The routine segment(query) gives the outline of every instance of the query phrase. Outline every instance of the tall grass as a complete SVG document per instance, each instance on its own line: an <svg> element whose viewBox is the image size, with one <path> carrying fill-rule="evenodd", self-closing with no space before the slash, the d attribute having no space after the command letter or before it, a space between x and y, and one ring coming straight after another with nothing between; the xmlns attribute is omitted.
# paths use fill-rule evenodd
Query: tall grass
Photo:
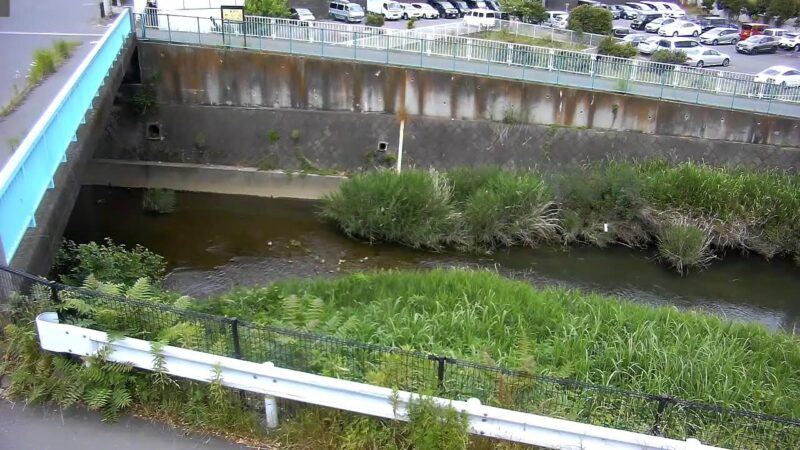
<svg viewBox="0 0 800 450"><path fill-rule="evenodd" d="M428 272L383 272L353 275L337 279L283 281L266 288L242 289L222 296L205 306L211 311L268 324L294 327L353 339L512 367L644 392L712 402L774 414L800 417L800 343L790 335L770 332L757 325L732 323L710 316L668 308L654 308L621 302L615 299L559 288L534 288L527 283L508 280L488 271L434 271ZM308 304L304 307L298 303L298 297Z"/></svg>
<svg viewBox="0 0 800 450"><path fill-rule="evenodd" d="M168 214L174 212L176 204L176 196L175 191L168 189L148 189L143 196L142 206L145 211L157 214Z"/></svg>
<svg viewBox="0 0 800 450"><path fill-rule="evenodd" d="M781 172L715 168L690 162L674 166L661 161L643 163L617 162L587 166L548 175L531 172L514 172L493 168L462 168L449 171L444 178L436 172L411 171L400 175L387 172L363 174L341 185L341 190L326 199L323 216L338 224L349 235L376 241L396 242L415 247L442 248L449 245L468 250L480 250L519 245L533 245L554 240L603 246L613 244L641 247L660 243L683 245L675 240L694 238L696 233L675 233L675 228L665 240L664 229L678 216L708 232L709 246L686 242L683 248L703 249L697 262L708 262L713 255L730 250L758 253L768 258L778 255L798 257L800 253L800 177ZM675 267L678 260L670 257L662 259ZM690 262L684 266L704 266Z"/></svg>

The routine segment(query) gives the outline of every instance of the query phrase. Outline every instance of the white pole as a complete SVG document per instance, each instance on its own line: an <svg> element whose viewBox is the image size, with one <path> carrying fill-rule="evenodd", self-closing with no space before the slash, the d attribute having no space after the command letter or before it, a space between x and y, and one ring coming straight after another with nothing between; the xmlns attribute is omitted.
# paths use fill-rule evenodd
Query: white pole
<svg viewBox="0 0 800 450"><path fill-rule="evenodd" d="M401 172L402 162L403 148L404 130L404 126L405 120L401 120L399 135L398 154L396 170L399 174Z"/></svg>
<svg viewBox="0 0 800 450"><path fill-rule="evenodd" d="M277 428L279 424L278 413L278 407L277 402L275 397L267 395L264 396L265 414L265 424L268 429L272 429ZM264 365L270 368L274 368L274 364L271 362L265 362Z"/></svg>

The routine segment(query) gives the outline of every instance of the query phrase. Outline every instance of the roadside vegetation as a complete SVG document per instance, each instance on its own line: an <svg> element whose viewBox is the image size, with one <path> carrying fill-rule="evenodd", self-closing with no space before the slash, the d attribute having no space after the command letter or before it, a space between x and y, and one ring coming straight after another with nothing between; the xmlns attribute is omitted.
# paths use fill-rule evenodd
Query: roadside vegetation
<svg viewBox="0 0 800 450"><path fill-rule="evenodd" d="M503 30L501 31L485 31L476 33L472 35L475 38L519 44L534 46L568 50L574 50L579 51L587 48L585 45L574 43L554 40L549 38L535 38L523 35L517 35L508 31Z"/></svg>
<svg viewBox="0 0 800 450"><path fill-rule="evenodd" d="M33 59L30 70L26 77L26 82L23 88L19 89L16 84L13 87L13 93L12 97L7 104L0 109L0 117L5 117L12 113L22 102L25 98L44 78L53 73L69 58L80 43L81 42L57 40L51 48L38 49L34 52Z"/></svg>
<svg viewBox="0 0 800 450"><path fill-rule="evenodd" d="M486 271L454 270L367 272L334 279L285 280L265 287L245 288L202 302L159 289L162 259L143 248L127 249L110 242L106 244L67 245L72 256L65 279L107 295L123 295L146 302L238 318L251 322L440 355L641 392L712 403L787 417L800 417L800 342L790 334L770 332L758 325L727 322L704 314L637 305L606 297L560 288L539 288ZM280 442L284 448L431 448L431 442L447 442L434 448L453 449L525 448L466 436L463 419L453 410L435 408L424 400L415 405L409 425L296 404L283 412L281 429L267 435L262 429L258 411L249 406L248 400L221 386L218 374L207 385L171 378L160 372L140 372L124 364L106 362L102 353L85 366L81 361L40 352L31 320L41 310L57 308L63 321L154 341L152 352L157 361L163 344L200 349L224 338L196 320L164 312L154 316L140 305L123 314L115 301L100 301L82 291L61 291L62 304L51 305L49 291L35 289L29 297L16 299L2 337L5 353L0 370L9 379L8 396L30 402L49 401L64 407L78 404L100 411L108 421L127 410L194 429L259 444ZM311 356L316 372L395 388L397 379L423 379L423 370L396 359L362 370L342 360L343 354L310 350L309 344L279 337L280 344L294 359ZM735 444L744 448L784 448L791 436L769 435L773 441L749 442L755 436L717 419L692 418L684 425L675 416L669 424L717 445ZM601 406L590 398L575 396L516 405L530 411L582 421L585 409ZM652 411L637 402L614 403L616 412L598 416L606 425L645 431L652 423ZM504 407L525 384L512 388L500 378L484 396L488 403ZM231 350L220 340L219 353Z"/></svg>
<svg viewBox="0 0 800 450"><path fill-rule="evenodd" d="M587 5L580 5L572 10L569 15L567 26L568 29L579 32L608 35L612 32L613 25L613 20L611 11L603 8L599 8Z"/></svg>
<svg viewBox="0 0 800 450"><path fill-rule="evenodd" d="M800 262L800 178L777 171L758 172L741 169L722 169L694 163L685 163L674 166L661 161L641 163L615 162L593 165L552 174L507 171L497 168L474 168L456 169L446 172L411 170L402 173L372 172L354 176L325 198L321 215L335 224L348 236L373 242L394 242L411 247L438 250L452 248L465 251L482 252L508 247L553 244L623 245L634 248L657 247L661 259L682 273L694 268L701 268L730 251L759 254L768 259L779 255L793 257Z"/></svg>

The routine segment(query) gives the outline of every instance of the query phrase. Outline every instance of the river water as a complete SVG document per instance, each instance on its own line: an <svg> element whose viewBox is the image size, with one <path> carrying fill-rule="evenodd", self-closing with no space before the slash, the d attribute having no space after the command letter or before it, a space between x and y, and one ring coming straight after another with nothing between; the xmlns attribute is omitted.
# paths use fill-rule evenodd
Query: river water
<svg viewBox="0 0 800 450"><path fill-rule="evenodd" d="M656 262L652 252L623 248L561 247L502 251L487 255L419 251L392 245L374 245L349 239L317 217L319 203L308 201L178 192L176 212L166 215L145 214L141 207L141 190L99 187L83 187L64 236L78 242L99 241L107 237L128 245L139 243L168 259L170 272L165 282L168 288L197 297L203 297L224 292L236 286L262 284L285 277L331 276L356 270L387 268L476 267L491 268L509 277L527 280L536 285L558 285L609 294L648 304L669 304L684 308L704 310L727 318L761 323L772 329L782 328L788 331L800 330L800 269L787 259L767 261L760 257L728 256L704 271L682 277Z"/></svg>

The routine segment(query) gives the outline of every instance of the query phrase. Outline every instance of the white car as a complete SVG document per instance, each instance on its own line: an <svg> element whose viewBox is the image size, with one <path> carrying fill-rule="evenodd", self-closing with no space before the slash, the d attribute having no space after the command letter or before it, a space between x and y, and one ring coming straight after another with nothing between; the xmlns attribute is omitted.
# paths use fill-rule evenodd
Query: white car
<svg viewBox="0 0 800 450"><path fill-rule="evenodd" d="M411 4L400 3L402 10L402 18L405 20L412 19L410 18L418 19L423 17L423 13L420 9L416 8Z"/></svg>
<svg viewBox="0 0 800 450"><path fill-rule="evenodd" d="M673 37L684 36L689 36L698 37L702 32L702 28L697 24L686 21L679 20L667 25L659 28L658 33L661 36L669 36Z"/></svg>
<svg viewBox="0 0 800 450"><path fill-rule="evenodd" d="M678 19L686 17L686 12L681 8L677 5L673 3L663 2L659 2L664 5L666 9L664 11L665 16Z"/></svg>
<svg viewBox="0 0 800 450"><path fill-rule="evenodd" d="M659 45L660 37L648 37L645 41L641 42L637 45L637 49L641 54L649 55L653 53L658 49Z"/></svg>
<svg viewBox="0 0 800 450"><path fill-rule="evenodd" d="M494 27L496 18L499 18L499 14L497 14L493 11L485 9L472 9L465 14L463 21L466 25L482 27Z"/></svg>
<svg viewBox="0 0 800 450"><path fill-rule="evenodd" d="M543 21L543 25L552 27L557 28L566 28L567 23L568 21L569 13L565 11L545 11L548 17Z"/></svg>
<svg viewBox="0 0 800 450"><path fill-rule="evenodd" d="M658 18L650 22L645 25L645 31L649 33L657 33L659 29L663 26L668 25L676 21L674 19L661 17L663 18Z"/></svg>
<svg viewBox="0 0 800 450"><path fill-rule="evenodd" d="M779 43L779 47L786 49L792 49L800 51L800 34L790 33L786 33L780 38Z"/></svg>
<svg viewBox="0 0 800 450"><path fill-rule="evenodd" d="M696 47L684 51L687 56L687 58L684 64L699 67L705 67L715 65L720 65L726 67L730 64L730 56L717 50L703 47Z"/></svg>
<svg viewBox="0 0 800 450"><path fill-rule="evenodd" d="M422 18L427 19L437 19L439 16L439 12L430 5L426 3L411 3L411 7L412 6L422 12Z"/></svg>
<svg viewBox="0 0 800 450"><path fill-rule="evenodd" d="M792 67L776 65L768 68L758 73L755 77L756 82L775 84L794 87L800 86L800 70Z"/></svg>

